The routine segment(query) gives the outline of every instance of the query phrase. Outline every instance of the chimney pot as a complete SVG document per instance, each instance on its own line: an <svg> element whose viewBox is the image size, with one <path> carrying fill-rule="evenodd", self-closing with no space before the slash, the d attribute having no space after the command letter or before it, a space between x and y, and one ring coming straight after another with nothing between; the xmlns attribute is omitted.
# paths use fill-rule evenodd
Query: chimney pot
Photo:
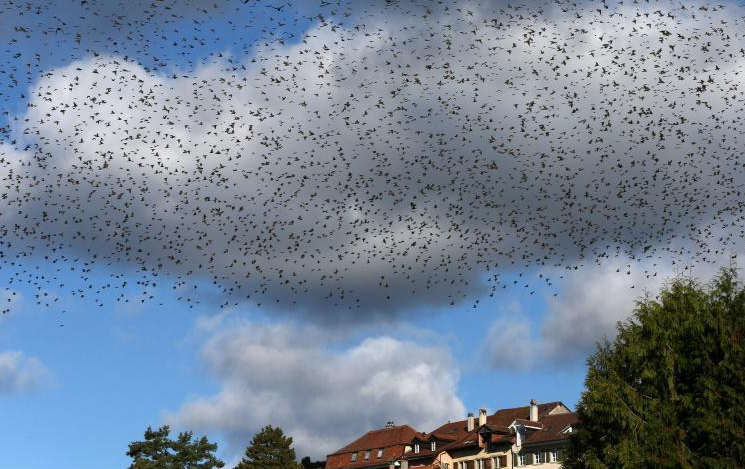
<svg viewBox="0 0 745 469"><path fill-rule="evenodd" d="M538 420L538 407L537 403L535 399L531 399L530 404L530 412L529 419L532 421L537 422Z"/></svg>
<svg viewBox="0 0 745 469"><path fill-rule="evenodd" d="M469 432L474 430L474 417L472 412L470 412L468 413L467 422L467 431L469 431Z"/></svg>
<svg viewBox="0 0 745 469"><path fill-rule="evenodd" d="M487 420L487 416L486 409L483 408L479 410L479 426L482 426L486 424Z"/></svg>

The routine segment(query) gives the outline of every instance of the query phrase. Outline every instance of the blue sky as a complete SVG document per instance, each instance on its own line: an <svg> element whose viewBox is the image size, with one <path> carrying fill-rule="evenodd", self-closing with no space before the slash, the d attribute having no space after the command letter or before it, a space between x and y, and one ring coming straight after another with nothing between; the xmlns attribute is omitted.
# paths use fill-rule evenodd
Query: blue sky
<svg viewBox="0 0 745 469"><path fill-rule="evenodd" d="M613 336L616 322L627 318L637 298L656 292L667 278L680 274L706 278L741 252L740 190L745 180L737 155L744 143L738 133L745 61L741 7L730 4L697 15L670 5L675 16L656 16L655 7L612 3L613 14L579 4L563 10L550 3L532 18L504 2L323 2L294 5L260 1L118 2L113 0L0 6L0 100L5 111L0 117L0 301L7 310L0 318L0 469L115 469L128 467L127 446L149 426L165 425L209 436L228 465L236 462L255 431L271 423L294 437L298 456L322 457L364 432L393 420L425 431L474 411L526 405L532 398L575 406L582 392L586 358L599 339ZM726 25L707 47L687 39L712 22ZM650 62L627 74L640 55ZM704 113L700 85L708 77ZM651 17L645 29L630 20ZM679 36L656 36L675 27ZM712 56L708 49L736 52ZM663 51L662 41L679 41Z"/></svg>
<svg viewBox="0 0 745 469"><path fill-rule="evenodd" d="M47 372L39 386L0 398L0 409L5 423L0 429L0 437L6 443L1 468L62 468L127 467L129 459L125 455L127 443L139 438L148 425L161 425L164 421L164 413L175 410L192 397L215 393L221 384L206 370L198 351L205 340L199 321L220 315L221 311L212 305L202 304L189 308L179 301L171 288L159 288L156 293L157 301L138 302L139 295L132 291L130 304L117 303L114 295L102 295L100 307L88 300L65 296L52 307L38 306L34 302L35 289L19 284L20 303L0 321L0 345L3 350L19 350L42 361ZM484 406L490 409L523 405L532 397L544 401L559 400L574 407L582 388L584 376L584 358L579 356L557 368L542 366L525 370L493 369L481 355L480 348L486 337L488 327L505 308L503 300L491 299L476 307L448 308L423 315L419 320L350 335L349 343L356 343L365 335L389 334L402 340L443 341L435 347L450 349L460 369L458 395L470 412ZM511 289L507 297L522 308L538 322L546 308L540 291L532 295L522 286ZM231 315L261 321L274 321L261 309L242 307ZM213 431L207 435L225 446L223 435ZM226 461L236 456L223 449L221 454ZM258 426L273 422L253 422Z"/></svg>

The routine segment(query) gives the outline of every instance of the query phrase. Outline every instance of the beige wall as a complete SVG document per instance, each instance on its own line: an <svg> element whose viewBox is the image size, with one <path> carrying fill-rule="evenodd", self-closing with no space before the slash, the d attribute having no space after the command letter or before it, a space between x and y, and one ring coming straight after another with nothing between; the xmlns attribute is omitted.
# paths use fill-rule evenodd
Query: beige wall
<svg viewBox="0 0 745 469"><path fill-rule="evenodd" d="M564 449L566 445L561 443L559 444L536 448L522 448L521 454L526 454L526 463L524 467L529 468L552 469L560 469L561 465L561 462L552 462L534 463L534 453L538 451L544 452L548 452L553 449ZM550 454L545 454L547 460L550 459Z"/></svg>
<svg viewBox="0 0 745 469"><path fill-rule="evenodd" d="M455 469L455 463L474 461L482 459L484 460L484 468L487 469L490 467L487 461L491 458L503 455L507 456L507 468L512 468L512 456L510 450L498 451L489 453L485 449L481 449L480 451L474 454L465 455L461 455L458 457L453 457L450 465L450 469ZM476 466L475 469L479 469Z"/></svg>
<svg viewBox="0 0 745 469"><path fill-rule="evenodd" d="M489 468L487 460L493 457L503 455L507 457L507 464L506 468L513 468L513 452L511 449L489 453L484 448L477 452L469 454L461 454L451 455L447 453L443 453L439 459L443 462L447 462L450 469L456 469L455 463L474 461L481 459L485 460L484 465L485 469ZM564 448L565 444L557 443L559 444L532 449L527 449L523 448L523 452L527 455L525 468L555 469L560 469L562 463L558 462L545 462L537 464L534 463L533 453L539 450L545 452L555 448Z"/></svg>

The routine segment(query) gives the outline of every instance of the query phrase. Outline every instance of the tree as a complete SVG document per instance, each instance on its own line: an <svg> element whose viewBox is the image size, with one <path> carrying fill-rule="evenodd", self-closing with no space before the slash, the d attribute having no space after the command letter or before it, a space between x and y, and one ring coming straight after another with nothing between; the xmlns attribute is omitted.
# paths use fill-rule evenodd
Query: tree
<svg viewBox="0 0 745 469"><path fill-rule="evenodd" d="M224 462L215 457L213 453L217 450L217 444L211 443L204 436L193 441L193 432L181 432L175 441L169 438L170 429L167 425L154 430L149 426L144 435L145 440L130 443L127 455L134 460L128 469L214 469L224 467Z"/></svg>
<svg viewBox="0 0 745 469"><path fill-rule="evenodd" d="M678 278L664 288L656 301L649 298L639 300L631 318L617 326L618 334L613 342L603 341L589 359L586 386L577 410L580 421L573 433L564 468L575 469L675 468L732 469L745 467L745 292L733 267L721 271L711 284L702 286L690 279Z"/></svg>
<svg viewBox="0 0 745 469"><path fill-rule="evenodd" d="M236 469L297 469L296 455L292 445L292 437L285 437L281 428L274 428L270 425L265 427L258 433L254 435L250 445L246 448L245 456L236 467Z"/></svg>
<svg viewBox="0 0 745 469"><path fill-rule="evenodd" d="M309 456L306 456L301 459L300 467L303 469L321 469L325 468L326 462L322 460L320 461L312 461Z"/></svg>

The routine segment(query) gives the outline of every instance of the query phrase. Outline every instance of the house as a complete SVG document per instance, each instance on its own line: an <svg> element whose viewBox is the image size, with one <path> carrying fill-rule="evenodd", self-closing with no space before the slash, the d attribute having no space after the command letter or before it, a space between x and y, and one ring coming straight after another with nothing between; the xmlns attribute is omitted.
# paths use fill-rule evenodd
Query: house
<svg viewBox="0 0 745 469"><path fill-rule="evenodd" d="M487 415L486 409L481 409L477 419L471 414L464 420L444 424L428 433L417 432L408 426L386 428L370 432L346 447L329 456L327 468L334 469L387 467L391 469L496 469L540 465L544 469L559 468L573 427L578 417L559 401L539 404L532 400L529 406L497 410L493 415ZM380 447L384 441L390 443L388 457L372 458L373 446ZM394 432L395 428L406 428L406 431ZM360 463L360 455L369 457ZM410 434L408 441L404 442L406 434Z"/></svg>
<svg viewBox="0 0 745 469"><path fill-rule="evenodd" d="M367 469L388 468L401 459L412 443L417 433L414 429L407 425L396 426L392 422L388 422L384 428L368 432L348 445L327 456L326 469L356 469L363 468Z"/></svg>

